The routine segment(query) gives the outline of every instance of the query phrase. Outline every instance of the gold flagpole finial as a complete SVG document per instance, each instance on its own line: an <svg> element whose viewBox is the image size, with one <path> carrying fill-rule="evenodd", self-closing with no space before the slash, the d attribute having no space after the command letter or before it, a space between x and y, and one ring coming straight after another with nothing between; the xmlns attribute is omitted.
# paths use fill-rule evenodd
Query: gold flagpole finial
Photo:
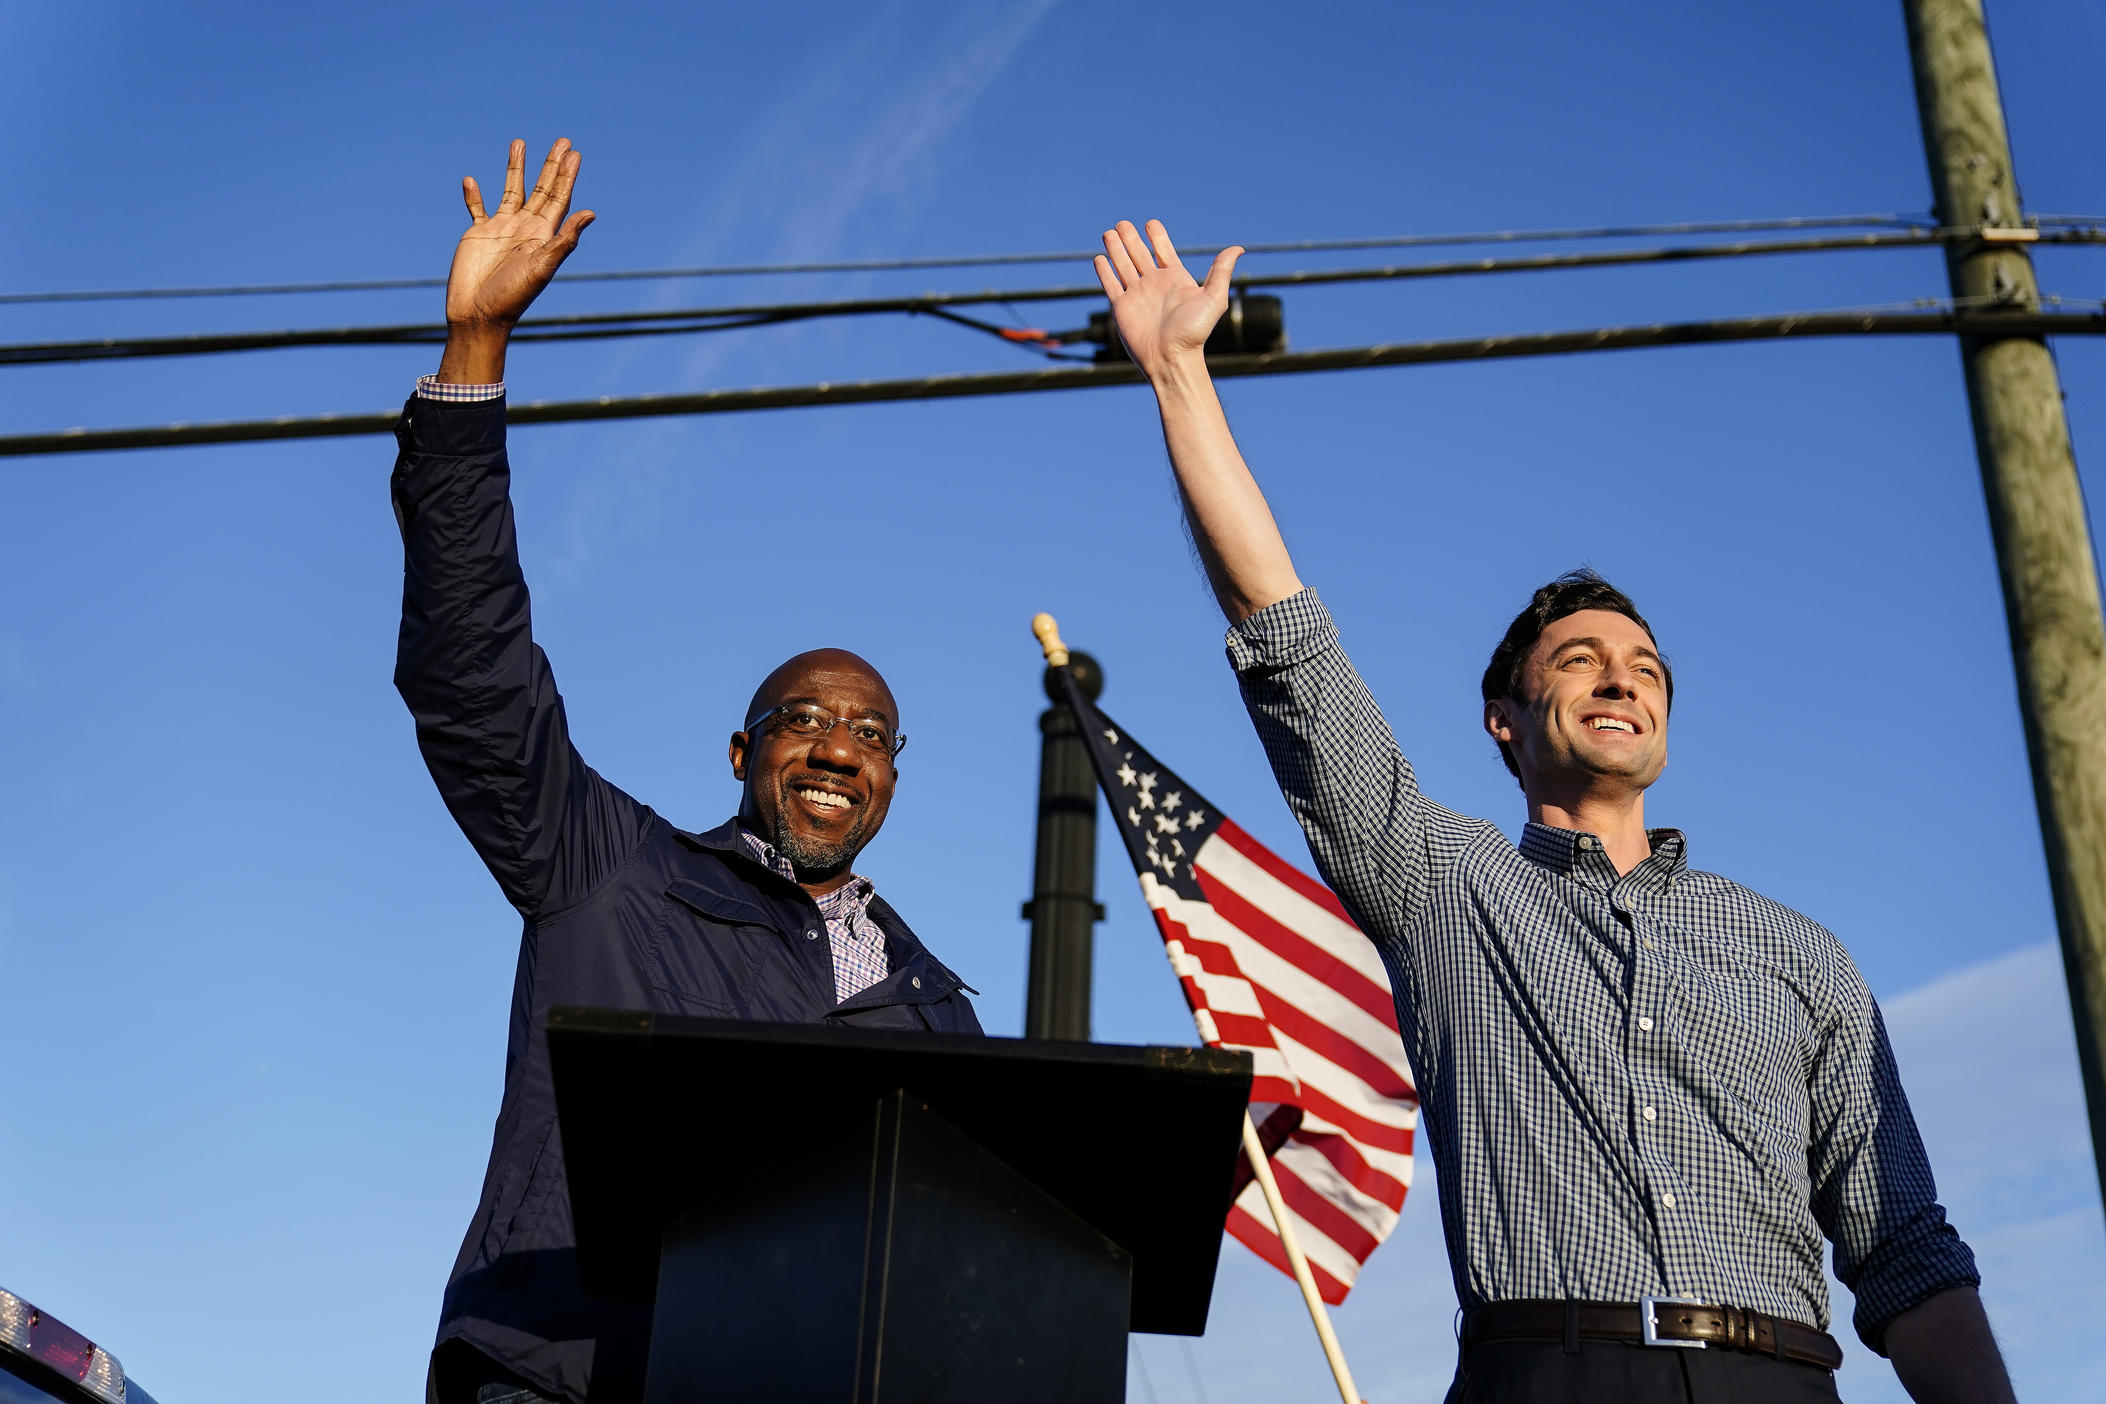
<svg viewBox="0 0 2106 1404"><path fill-rule="evenodd" d="M1051 615L1042 612L1035 615L1031 622L1032 631L1040 643L1048 666L1057 668L1066 666L1069 661L1069 651L1059 636L1057 623Z"/></svg>

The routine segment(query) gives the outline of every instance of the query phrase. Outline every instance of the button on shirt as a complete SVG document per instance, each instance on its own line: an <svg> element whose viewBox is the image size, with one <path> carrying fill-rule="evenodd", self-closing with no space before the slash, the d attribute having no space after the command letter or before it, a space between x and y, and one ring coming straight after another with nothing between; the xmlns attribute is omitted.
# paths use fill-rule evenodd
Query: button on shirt
<svg viewBox="0 0 2106 1404"><path fill-rule="evenodd" d="M1651 855L1620 875L1595 836L1529 823L1517 848L1494 826L1428 802L1314 592L1305 590L1231 629L1228 652L1271 764L1322 873L1384 957L1431 1141L1452 1271L1463 1304L1534 1298L1631 1301L1646 1295L1680 1295L1828 1326L1821 1239L1834 1240L1836 1274L1857 1296L1856 1329L1877 1350L1891 1319L1936 1292L1979 1282L1971 1252L1946 1222L1874 1000L1840 943L1816 922L1717 875L1690 869L1681 832L1651 830Z"/></svg>
<svg viewBox="0 0 2106 1404"><path fill-rule="evenodd" d="M875 888L867 879L854 875L848 882L826 894L814 897L830 942L836 1002L844 1002L883 979L890 973L884 934L867 912ZM789 881L796 882L794 865L758 836L742 829L740 836L754 859Z"/></svg>

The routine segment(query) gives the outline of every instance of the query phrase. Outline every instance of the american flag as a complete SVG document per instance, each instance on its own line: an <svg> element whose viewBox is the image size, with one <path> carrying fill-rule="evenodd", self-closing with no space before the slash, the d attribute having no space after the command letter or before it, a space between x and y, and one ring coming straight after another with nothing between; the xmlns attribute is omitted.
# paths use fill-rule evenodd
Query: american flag
<svg viewBox="0 0 2106 1404"><path fill-rule="evenodd" d="M1327 888L1265 848L1102 715L1061 668L1097 773L1204 1043L1251 1050L1255 1061L1252 1113L1322 1297L1333 1306L1343 1301L1367 1258L1396 1224L1411 1178L1417 1097L1396 1023L1391 986L1380 958ZM1292 1273L1260 1188L1246 1165L1225 1229L1284 1273Z"/></svg>

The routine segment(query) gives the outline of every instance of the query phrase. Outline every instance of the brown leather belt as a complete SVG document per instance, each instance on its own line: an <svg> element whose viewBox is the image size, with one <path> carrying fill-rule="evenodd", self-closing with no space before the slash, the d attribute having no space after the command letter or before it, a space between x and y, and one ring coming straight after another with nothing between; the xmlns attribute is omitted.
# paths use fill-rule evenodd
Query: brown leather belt
<svg viewBox="0 0 2106 1404"><path fill-rule="evenodd" d="M1578 1339L1609 1340L1652 1346L1686 1348L1716 1347L1765 1354L1834 1371L1844 1359L1841 1347L1829 1334L1797 1321L1726 1306L1709 1306L1679 1298L1644 1298L1638 1303L1570 1302L1555 1300L1517 1300L1482 1305L1465 1311L1461 1339L1464 1346L1499 1340L1563 1340L1574 1350Z"/></svg>

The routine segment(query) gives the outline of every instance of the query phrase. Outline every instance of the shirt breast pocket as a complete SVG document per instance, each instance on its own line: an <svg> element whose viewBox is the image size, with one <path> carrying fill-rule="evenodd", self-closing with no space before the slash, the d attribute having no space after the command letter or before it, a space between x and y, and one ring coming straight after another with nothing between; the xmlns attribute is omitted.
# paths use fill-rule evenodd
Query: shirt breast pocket
<svg viewBox="0 0 2106 1404"><path fill-rule="evenodd" d="M1719 941L1697 942L1677 941L1685 959L1676 990L1681 1038L1691 1057L1692 1092L1730 1136L1783 1170L1803 1176L1810 1105L1806 1075L1814 1031L1813 1015L1804 993L1784 968L1758 954Z"/></svg>
<svg viewBox="0 0 2106 1404"><path fill-rule="evenodd" d="M686 1010L727 1015L746 1014L765 962L783 943L770 912L760 904L683 879L674 882L665 890L663 908L650 940L648 954L652 985Z"/></svg>

